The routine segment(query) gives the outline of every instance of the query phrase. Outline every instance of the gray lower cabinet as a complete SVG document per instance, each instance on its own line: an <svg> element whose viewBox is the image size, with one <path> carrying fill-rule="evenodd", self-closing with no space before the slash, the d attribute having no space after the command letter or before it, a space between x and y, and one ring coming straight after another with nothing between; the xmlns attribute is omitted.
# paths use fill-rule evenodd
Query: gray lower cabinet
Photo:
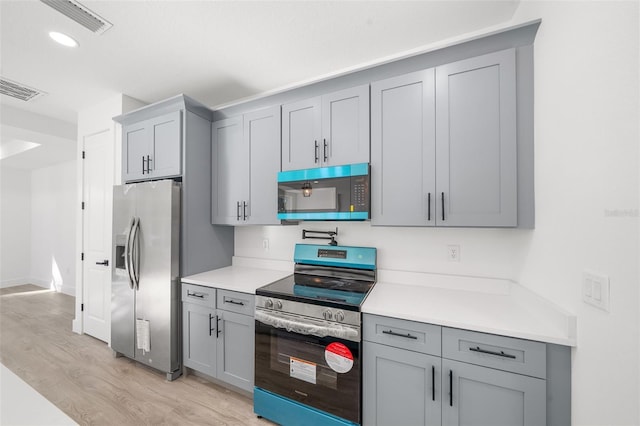
<svg viewBox="0 0 640 426"><path fill-rule="evenodd" d="M537 342L373 315L365 314L363 320L363 425L448 425L534 426L570 424L570 348ZM547 371L554 371L552 378Z"/></svg>
<svg viewBox="0 0 640 426"><path fill-rule="evenodd" d="M441 422L441 358L417 352L365 341L363 345L363 425L426 425L439 426Z"/></svg>
<svg viewBox="0 0 640 426"><path fill-rule="evenodd" d="M515 49L508 49L377 82L371 83L372 225L428 226L517 227L517 161Z"/></svg>
<svg viewBox="0 0 640 426"><path fill-rule="evenodd" d="M123 176L125 182L180 176L182 160L182 111L175 111L123 127Z"/></svg>
<svg viewBox="0 0 640 426"><path fill-rule="evenodd" d="M216 357L215 314L215 310L207 307L198 305L191 303L183 302L183 362L185 366L214 377L216 374Z"/></svg>
<svg viewBox="0 0 640 426"><path fill-rule="evenodd" d="M369 84L330 93L316 97L282 105L282 171L294 170L369 162L370 154L369 131Z"/></svg>
<svg viewBox="0 0 640 426"><path fill-rule="evenodd" d="M277 174L280 169L280 107L276 106L219 121L212 123L212 199L211 220L213 224L230 225L267 225L280 223L277 217Z"/></svg>
<svg viewBox="0 0 640 426"><path fill-rule="evenodd" d="M253 392L254 360L254 340L253 295L183 283L182 287L183 327L183 359L184 366L195 370L249 392Z"/></svg>
<svg viewBox="0 0 640 426"><path fill-rule="evenodd" d="M443 381L443 393L442 424L447 426L470 425L515 426L538 426L546 424L546 381L541 379L447 359L442 359Z"/></svg>

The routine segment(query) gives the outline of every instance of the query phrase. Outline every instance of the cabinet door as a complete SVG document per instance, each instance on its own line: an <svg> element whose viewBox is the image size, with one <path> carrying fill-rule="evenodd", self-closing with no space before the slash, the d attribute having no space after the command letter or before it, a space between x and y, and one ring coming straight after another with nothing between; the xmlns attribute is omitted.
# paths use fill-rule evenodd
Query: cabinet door
<svg viewBox="0 0 640 426"><path fill-rule="evenodd" d="M242 116L222 120L212 123L212 224L237 224L244 220L243 209L243 202L248 202L248 186L249 166L247 146L243 140Z"/></svg>
<svg viewBox="0 0 640 426"><path fill-rule="evenodd" d="M320 150L322 166L332 166L359 163L368 163L370 155L369 120L369 85L363 85L322 96L322 142Z"/></svg>
<svg viewBox="0 0 640 426"><path fill-rule="evenodd" d="M441 421L441 359L437 357L365 341L363 348L363 424L384 426L405 425L440 425Z"/></svg>
<svg viewBox="0 0 640 426"><path fill-rule="evenodd" d="M425 226L433 226L435 222L434 212L435 198L435 127L434 69L426 70L376 82L371 85L371 202L372 206L371 219L373 225Z"/></svg>
<svg viewBox="0 0 640 426"><path fill-rule="evenodd" d="M182 152L182 140L181 111L176 111L147 121L147 126L150 133L151 147L150 147L148 168L151 178L181 176Z"/></svg>
<svg viewBox="0 0 640 426"><path fill-rule="evenodd" d="M278 196L277 175L280 170L281 115L280 106L276 106L244 115L244 138L250 154L249 187L248 224L264 225L281 224L277 217L278 204L277 200Z"/></svg>
<svg viewBox="0 0 640 426"><path fill-rule="evenodd" d="M125 182L143 179L147 177L146 170L146 157L149 153L149 136L147 127L144 122L123 127L123 178Z"/></svg>
<svg viewBox="0 0 640 426"><path fill-rule="evenodd" d="M317 167L321 165L321 153L322 149L321 132L321 97L316 97L282 106L282 170L297 170Z"/></svg>
<svg viewBox="0 0 640 426"><path fill-rule="evenodd" d="M545 380L455 361L442 359L442 393L443 397L442 414L442 424L449 426L456 425L527 426L537 426L546 424L546 384Z"/></svg>
<svg viewBox="0 0 640 426"><path fill-rule="evenodd" d="M436 118L437 185L438 207L436 217L440 226L517 226L516 92L515 69L515 50L510 49L441 66L436 69Z"/></svg>
<svg viewBox="0 0 640 426"><path fill-rule="evenodd" d="M254 337L255 324L252 316L238 314L232 312L218 310L218 320L219 333L217 349L217 378L245 390L252 392L254 380Z"/></svg>
<svg viewBox="0 0 640 426"><path fill-rule="evenodd" d="M215 312L209 308L198 305L183 303L183 362L185 366L209 375L213 377L216 373L216 319Z"/></svg>

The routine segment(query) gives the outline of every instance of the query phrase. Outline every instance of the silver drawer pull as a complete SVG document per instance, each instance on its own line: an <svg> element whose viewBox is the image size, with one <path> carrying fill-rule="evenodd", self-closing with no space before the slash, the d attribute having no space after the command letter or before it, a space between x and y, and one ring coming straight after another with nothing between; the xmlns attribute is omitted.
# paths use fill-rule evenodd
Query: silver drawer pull
<svg viewBox="0 0 640 426"><path fill-rule="evenodd" d="M195 297L199 298L204 299L205 295L206 294L201 293L197 293L193 292L193 293L188 291L187 294L188 297Z"/></svg>
<svg viewBox="0 0 640 426"><path fill-rule="evenodd" d="M236 305L244 306L244 302L238 302L230 299L226 299L225 301L224 299L224 303L228 303Z"/></svg>
<svg viewBox="0 0 640 426"><path fill-rule="evenodd" d="M382 333L385 334L401 337L418 340L417 339L417 336L414 336L408 333L407 334L403 334L397 333L391 330L383 330Z"/></svg>
<svg viewBox="0 0 640 426"><path fill-rule="evenodd" d="M516 355L507 354L502 351L499 352L482 349L478 346L474 348L472 347L469 348L470 351L486 354L504 357L505 358L516 359Z"/></svg>

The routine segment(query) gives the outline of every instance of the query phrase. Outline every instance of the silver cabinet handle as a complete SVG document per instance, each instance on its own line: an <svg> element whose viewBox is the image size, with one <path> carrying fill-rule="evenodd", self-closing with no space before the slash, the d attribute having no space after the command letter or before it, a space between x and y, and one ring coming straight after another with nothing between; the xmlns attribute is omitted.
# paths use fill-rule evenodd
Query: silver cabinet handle
<svg viewBox="0 0 640 426"><path fill-rule="evenodd" d="M187 296L190 297L195 297L199 298L204 299L205 295L206 294L200 293L191 292L187 291Z"/></svg>
<svg viewBox="0 0 640 426"><path fill-rule="evenodd" d="M318 163L319 159L319 145L317 140L314 140L314 146L315 146L314 150L315 158L314 163Z"/></svg>
<svg viewBox="0 0 640 426"><path fill-rule="evenodd" d="M241 216L240 211L240 201L237 201L237 220L239 221Z"/></svg>

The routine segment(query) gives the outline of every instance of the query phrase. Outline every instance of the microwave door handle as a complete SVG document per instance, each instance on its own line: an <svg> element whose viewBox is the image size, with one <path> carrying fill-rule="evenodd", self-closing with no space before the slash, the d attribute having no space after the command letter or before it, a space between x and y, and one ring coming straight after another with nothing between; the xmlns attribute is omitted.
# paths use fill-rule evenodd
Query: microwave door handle
<svg viewBox="0 0 640 426"><path fill-rule="evenodd" d="M125 250L124 257L125 269L127 273L130 290L134 288L132 272L131 257L131 240L133 232L135 222L135 218L133 216L127 232L127 237L124 252Z"/></svg>

